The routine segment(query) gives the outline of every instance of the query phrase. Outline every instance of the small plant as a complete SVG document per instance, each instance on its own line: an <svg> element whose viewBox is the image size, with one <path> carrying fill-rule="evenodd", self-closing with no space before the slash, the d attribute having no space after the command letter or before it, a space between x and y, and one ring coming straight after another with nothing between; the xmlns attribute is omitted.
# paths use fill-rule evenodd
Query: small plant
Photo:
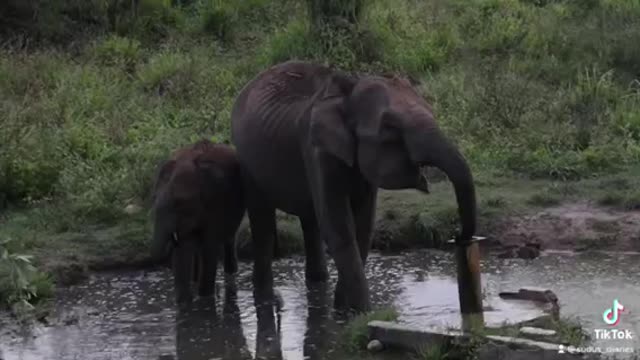
<svg viewBox="0 0 640 360"><path fill-rule="evenodd" d="M399 315L395 309L383 309L364 314L359 315L350 321L348 325L344 328L342 337L343 341L343 346L350 352L357 352L366 348L369 339L368 336L368 323L375 320L384 321L393 321L397 319Z"/></svg>
<svg viewBox="0 0 640 360"><path fill-rule="evenodd" d="M559 341L569 345L578 346L583 344L589 340L589 335L585 331L582 326L577 319L569 318L562 318L556 321L551 321L550 328L556 331Z"/></svg>
<svg viewBox="0 0 640 360"><path fill-rule="evenodd" d="M201 0L198 4L197 10L200 17L201 24L200 25L203 32L211 34L220 40L227 41L231 40L233 33L234 26L236 25L238 14L238 10L233 2L229 2L217 0Z"/></svg>
<svg viewBox="0 0 640 360"><path fill-rule="evenodd" d="M13 308L15 312L21 312L34 309L33 304L40 299L50 296L52 292L52 285L48 278L37 270L31 263L31 256L13 253L8 250L9 240L5 240L0 243L0 302Z"/></svg>
<svg viewBox="0 0 640 360"><path fill-rule="evenodd" d="M122 66L131 71L135 65L139 60L141 56L140 42L134 39L126 38L112 35L96 46L95 50L98 61L106 65L115 65Z"/></svg>
<svg viewBox="0 0 640 360"><path fill-rule="evenodd" d="M453 359L448 352L450 351L449 347L444 344L437 344L439 345L427 346L423 346L417 350L418 355L421 360L446 360Z"/></svg>

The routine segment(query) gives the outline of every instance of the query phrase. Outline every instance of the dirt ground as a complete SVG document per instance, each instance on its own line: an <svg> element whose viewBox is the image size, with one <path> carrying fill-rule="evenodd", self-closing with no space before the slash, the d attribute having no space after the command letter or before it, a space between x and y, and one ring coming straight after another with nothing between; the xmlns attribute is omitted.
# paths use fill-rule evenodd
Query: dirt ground
<svg viewBox="0 0 640 360"><path fill-rule="evenodd" d="M483 236L488 236L493 244L504 246L518 246L530 243L539 244L542 249L567 250L577 250L640 251L640 211L625 211L606 208L598 206L590 202L575 202L547 208L529 215L508 217L504 220L498 220L491 227L486 229L488 233Z"/></svg>

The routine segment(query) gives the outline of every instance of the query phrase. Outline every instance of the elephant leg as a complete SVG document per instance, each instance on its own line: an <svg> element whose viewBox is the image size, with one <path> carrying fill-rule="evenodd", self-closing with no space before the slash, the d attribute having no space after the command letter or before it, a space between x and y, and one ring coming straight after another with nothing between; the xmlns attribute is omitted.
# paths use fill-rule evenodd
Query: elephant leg
<svg viewBox="0 0 640 360"><path fill-rule="evenodd" d="M173 263L174 283L176 295L176 303L181 304L190 303L193 299L191 291L191 283L193 276L195 248L195 244L191 241L186 241L179 244L173 251Z"/></svg>
<svg viewBox="0 0 640 360"><path fill-rule="evenodd" d="M251 181L245 175L245 180L249 185L245 187L247 190L247 209L251 231L254 261L253 276L254 289L256 288L269 290L272 289L273 283L272 270L271 266L273 255L276 228L276 214L275 209Z"/></svg>
<svg viewBox="0 0 640 360"><path fill-rule="evenodd" d="M201 258L200 267L199 292L199 296L204 297L208 297L213 295L215 291L215 284L219 252L220 244L215 240L218 240L209 236L201 242L200 256Z"/></svg>
<svg viewBox="0 0 640 360"><path fill-rule="evenodd" d="M320 235L315 215L300 218L301 225L303 232L306 260L306 279L311 282L325 282L329 277L325 253L325 245Z"/></svg>
<svg viewBox="0 0 640 360"><path fill-rule="evenodd" d="M235 239L235 234L231 234L226 240L224 244L224 272L227 274L234 274L238 271L237 256L236 246Z"/></svg>
<svg viewBox="0 0 640 360"><path fill-rule="evenodd" d="M360 312L368 311L370 307L368 287L355 235L355 223L350 202L351 190L348 185L352 181L347 170L338 160L318 152L314 154L314 165L308 168L315 210L319 224L322 238L327 240L331 252L338 271L338 280L336 287L334 306L338 309L353 310Z"/></svg>
<svg viewBox="0 0 640 360"><path fill-rule="evenodd" d="M354 216L356 231L356 238L363 267L365 266L372 243L372 237L375 221L375 217L377 194L377 189L364 179L359 179L356 183L351 196L351 206Z"/></svg>

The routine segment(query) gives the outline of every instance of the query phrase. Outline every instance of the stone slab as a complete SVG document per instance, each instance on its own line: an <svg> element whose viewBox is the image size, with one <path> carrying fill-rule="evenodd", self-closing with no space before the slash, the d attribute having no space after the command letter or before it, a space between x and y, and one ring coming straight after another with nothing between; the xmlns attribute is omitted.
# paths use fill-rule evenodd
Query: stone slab
<svg viewBox="0 0 640 360"><path fill-rule="evenodd" d="M545 337L552 336L556 335L557 332L553 330L546 329L534 327L525 326L520 328L520 332L525 335L527 335L539 337Z"/></svg>
<svg viewBox="0 0 640 360"><path fill-rule="evenodd" d="M422 329L393 322L381 321L371 321L368 326L370 340L378 340L386 347L398 348L411 351L422 348L436 346L450 346L455 343L462 344L469 341L470 337L459 331L432 329ZM497 336L486 336L487 343L478 350L479 359L494 360L507 359L511 360L558 359L599 359L599 357L589 356L581 354L560 353L558 344L511 337Z"/></svg>

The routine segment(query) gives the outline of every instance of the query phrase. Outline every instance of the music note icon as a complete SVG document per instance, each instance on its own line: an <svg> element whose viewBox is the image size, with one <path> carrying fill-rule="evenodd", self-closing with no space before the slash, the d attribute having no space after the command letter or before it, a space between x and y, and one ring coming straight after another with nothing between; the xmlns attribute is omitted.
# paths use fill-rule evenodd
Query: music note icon
<svg viewBox="0 0 640 360"><path fill-rule="evenodd" d="M603 319L605 323L612 326L616 326L620 320L619 314L624 310L624 306L616 298L613 302L612 308L606 309L603 314Z"/></svg>

